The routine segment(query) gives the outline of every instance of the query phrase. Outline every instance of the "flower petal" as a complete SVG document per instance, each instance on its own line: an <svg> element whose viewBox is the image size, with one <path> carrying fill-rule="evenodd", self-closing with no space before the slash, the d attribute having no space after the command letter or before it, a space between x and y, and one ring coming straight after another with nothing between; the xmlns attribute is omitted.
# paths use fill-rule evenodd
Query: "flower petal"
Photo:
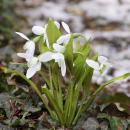
<svg viewBox="0 0 130 130"><path fill-rule="evenodd" d="M37 35L41 35L41 34L45 33L45 29L43 27L39 26L35 26L32 28L32 32Z"/></svg>
<svg viewBox="0 0 130 130"><path fill-rule="evenodd" d="M103 76L107 73L108 69L108 67L107 67L103 69L103 73L100 75Z"/></svg>
<svg viewBox="0 0 130 130"><path fill-rule="evenodd" d="M92 60L86 60L86 62L89 66L93 68L93 69L100 70L101 68L98 63Z"/></svg>
<svg viewBox="0 0 130 130"><path fill-rule="evenodd" d="M14 32L23 38L27 40L29 40L29 38L22 33L18 32Z"/></svg>
<svg viewBox="0 0 130 130"><path fill-rule="evenodd" d="M26 76L27 78L31 78L36 72L36 70L35 66L30 67L27 71Z"/></svg>
<svg viewBox="0 0 130 130"><path fill-rule="evenodd" d="M45 52L45 53L40 55L39 57L39 61L44 62L45 62L49 61L53 59L52 56L53 53L51 52Z"/></svg>
<svg viewBox="0 0 130 130"><path fill-rule="evenodd" d="M60 53L53 53L52 58L56 60L64 60L64 55Z"/></svg>
<svg viewBox="0 0 130 130"><path fill-rule="evenodd" d="M62 46L58 44L54 43L53 46L54 50L57 50L55 51L60 52L61 50L64 46Z"/></svg>
<svg viewBox="0 0 130 130"><path fill-rule="evenodd" d="M60 28L60 24L56 21L54 21L54 22L58 29Z"/></svg>
<svg viewBox="0 0 130 130"><path fill-rule="evenodd" d="M70 33L70 29L68 25L64 22L62 22L62 24L63 28L67 31L66 32Z"/></svg>
<svg viewBox="0 0 130 130"><path fill-rule="evenodd" d="M112 63L107 62L104 64L108 67L113 67L115 65Z"/></svg>
<svg viewBox="0 0 130 130"><path fill-rule="evenodd" d="M65 76L66 72L66 65L64 60L61 65L61 71L63 78Z"/></svg>
<svg viewBox="0 0 130 130"><path fill-rule="evenodd" d="M57 39L57 44L61 44L68 40L70 36L69 35L68 33L67 35L66 35L59 37L58 41Z"/></svg>
<svg viewBox="0 0 130 130"><path fill-rule="evenodd" d="M41 62L39 62L35 65L36 71L42 70L41 69Z"/></svg>
<svg viewBox="0 0 130 130"><path fill-rule="evenodd" d="M107 58L103 56L99 56L98 59L98 61L102 64L104 64L107 60Z"/></svg>
<svg viewBox="0 0 130 130"><path fill-rule="evenodd" d="M25 53L17 53L18 56L26 59L26 61L30 61L33 57L32 55Z"/></svg>

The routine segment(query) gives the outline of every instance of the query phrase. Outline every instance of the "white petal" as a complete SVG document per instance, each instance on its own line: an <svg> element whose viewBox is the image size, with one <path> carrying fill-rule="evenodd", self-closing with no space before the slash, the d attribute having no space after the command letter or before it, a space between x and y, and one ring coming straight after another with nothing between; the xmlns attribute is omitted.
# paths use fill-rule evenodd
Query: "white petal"
<svg viewBox="0 0 130 130"><path fill-rule="evenodd" d="M32 28L32 32L37 35L41 35L41 34L45 33L45 29L43 27L39 26L35 26Z"/></svg>
<svg viewBox="0 0 130 130"><path fill-rule="evenodd" d="M70 29L68 25L64 22L62 22L62 25L66 31L66 32L70 33Z"/></svg>
<svg viewBox="0 0 130 130"><path fill-rule="evenodd" d="M36 72L36 70L35 66L30 67L27 71L26 76L27 78L31 78Z"/></svg>
<svg viewBox="0 0 130 130"><path fill-rule="evenodd" d="M27 41L23 47L25 50L31 48L29 47L34 47L35 45L36 44L32 41Z"/></svg>
<svg viewBox="0 0 130 130"><path fill-rule="evenodd" d="M107 62L104 64L108 67L113 67L115 65L112 63Z"/></svg>
<svg viewBox="0 0 130 130"><path fill-rule="evenodd" d="M104 70L103 68L103 73L100 75L103 76L107 73L108 69L108 68L107 66Z"/></svg>
<svg viewBox="0 0 130 130"><path fill-rule="evenodd" d="M92 60L86 60L86 62L89 66L93 68L93 69L100 70L101 68L98 63Z"/></svg>
<svg viewBox="0 0 130 130"><path fill-rule="evenodd" d="M23 38L27 40L29 40L29 38L22 33L18 32L14 32Z"/></svg>
<svg viewBox="0 0 130 130"><path fill-rule="evenodd" d="M28 49L27 49L26 53L32 55L34 55L35 47L35 45L32 46Z"/></svg>
<svg viewBox="0 0 130 130"><path fill-rule="evenodd" d="M41 69L41 62L39 62L35 65L36 67L36 71L42 70Z"/></svg>
<svg viewBox="0 0 130 130"><path fill-rule="evenodd" d="M54 22L58 29L60 28L60 24L56 21L54 21Z"/></svg>
<svg viewBox="0 0 130 130"><path fill-rule="evenodd" d="M26 61L30 61L33 57L32 55L25 53L17 53L18 56L26 59Z"/></svg>
<svg viewBox="0 0 130 130"><path fill-rule="evenodd" d="M68 33L67 35L62 36L57 40L57 44L61 44L67 41L69 38L70 37Z"/></svg>
<svg viewBox="0 0 130 130"><path fill-rule="evenodd" d="M52 58L56 60L64 60L64 55L60 53L53 53Z"/></svg>
<svg viewBox="0 0 130 130"><path fill-rule="evenodd" d="M52 60L52 54L54 53L50 52L45 52L45 53L40 55L39 57L39 61L44 62L46 62Z"/></svg>
<svg viewBox="0 0 130 130"><path fill-rule="evenodd" d="M60 52L61 50L64 46L62 46L58 44L54 43L53 46L54 50L57 50L55 51Z"/></svg>
<svg viewBox="0 0 130 130"><path fill-rule="evenodd" d="M107 58L103 56L99 56L98 59L98 61L102 64L104 64L107 60Z"/></svg>
<svg viewBox="0 0 130 130"><path fill-rule="evenodd" d="M63 61L61 65L61 71L63 78L65 76L66 72L66 68L65 61Z"/></svg>

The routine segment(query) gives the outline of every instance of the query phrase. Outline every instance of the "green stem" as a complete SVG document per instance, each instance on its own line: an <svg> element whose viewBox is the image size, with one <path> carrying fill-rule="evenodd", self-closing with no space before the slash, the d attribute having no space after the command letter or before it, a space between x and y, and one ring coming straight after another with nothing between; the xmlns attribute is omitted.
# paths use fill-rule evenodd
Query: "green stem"
<svg viewBox="0 0 130 130"><path fill-rule="evenodd" d="M50 89L53 96L54 94L54 92L52 80L51 70L51 66L49 66L49 70L50 82Z"/></svg>
<svg viewBox="0 0 130 130"><path fill-rule="evenodd" d="M84 39L84 43L88 42L87 41L86 38L83 34L77 33L73 33L73 38L77 38L78 36L82 36Z"/></svg>

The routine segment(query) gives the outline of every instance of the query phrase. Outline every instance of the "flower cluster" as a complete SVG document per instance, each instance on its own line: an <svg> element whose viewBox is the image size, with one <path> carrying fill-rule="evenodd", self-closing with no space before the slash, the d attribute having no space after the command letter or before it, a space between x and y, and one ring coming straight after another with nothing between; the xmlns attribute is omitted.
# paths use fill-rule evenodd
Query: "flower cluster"
<svg viewBox="0 0 130 130"><path fill-rule="evenodd" d="M41 62L46 62L50 61L54 59L58 64L61 69L62 76L65 76L66 70L66 66L64 56L61 52L61 50L65 47L61 45L58 44L63 44L61 43L67 44L68 40L69 42L69 36L70 38L69 34L65 35L66 36L62 36L56 41L58 42L53 44L53 50L54 48L53 52L45 52L45 53L38 56L39 57L34 57L35 45L35 43L33 41L29 40L29 38L22 33L18 32L15 33L19 35L20 35L20 36L26 40L27 40L27 41L24 46L24 48L26 51L26 53L17 53L18 56L24 58L25 58L28 63L27 64L29 68L27 71L26 77L29 78L31 78L36 72L37 71L41 70ZM47 25L45 25L45 28L44 28L40 26L35 26L32 28L32 32L37 35L43 35L41 34L45 35L43 37L43 42L46 42L47 47L49 48L49 43L48 38L46 32ZM70 31L69 27L66 23L62 22L62 24L65 30L69 33L70 33ZM58 29L60 28L60 24L59 23L55 21L56 22L54 22Z"/></svg>
<svg viewBox="0 0 130 130"><path fill-rule="evenodd" d="M70 34L70 29L68 25L64 22L62 22L62 25L65 30L68 34L61 36L57 39L56 43L53 43L53 51L48 51L43 54L39 55L38 57L34 57L35 45L35 43L33 41L29 40L29 38L22 33L18 32L15 33L19 35L27 41L24 46L23 48L26 50L26 53L19 53L17 54L18 56L26 59L27 63L27 65L29 68L27 71L26 77L29 78L31 78L36 72L37 71L41 70L41 63L43 62L47 62L52 60L54 59L58 64L60 68L61 66L61 72L62 76L65 76L66 72L66 66L64 54L63 55L62 50L64 50L66 45L69 41L71 35ZM101 72L101 76L104 76L106 73L108 69L108 68L114 66L111 63L107 62L107 58L103 56L99 56L98 58L98 62L99 60L100 64L92 60L86 60L86 63L91 67L96 70L99 70ZM50 48L48 39L46 31L47 27L47 23L44 28L40 26L35 26L32 28L32 32L37 35L43 35L43 42L45 42L48 49L49 48ZM60 29L60 24L56 21L54 22L57 28Z"/></svg>

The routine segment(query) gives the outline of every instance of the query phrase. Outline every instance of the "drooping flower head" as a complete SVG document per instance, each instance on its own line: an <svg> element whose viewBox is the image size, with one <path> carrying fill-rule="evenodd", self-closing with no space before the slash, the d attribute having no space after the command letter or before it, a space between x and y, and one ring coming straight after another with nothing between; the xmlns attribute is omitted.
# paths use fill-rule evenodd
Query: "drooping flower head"
<svg viewBox="0 0 130 130"><path fill-rule="evenodd" d="M62 43L66 45L68 42L70 38L70 29L68 25L64 22L62 22L62 25L65 30L68 34L62 36L57 40L57 44L62 44Z"/></svg>
<svg viewBox="0 0 130 130"><path fill-rule="evenodd" d="M104 76L107 72L109 67L113 67L113 64L108 62L107 63L107 58L103 56L99 56L98 59L99 63L92 60L86 60L86 63L91 67L96 70L99 70L101 74L101 76Z"/></svg>
<svg viewBox="0 0 130 130"><path fill-rule="evenodd" d="M43 33L44 39L43 37L43 42L47 41L46 42L46 44L49 49L49 43L48 38L46 33L47 25L46 23L45 28L41 27L43 26L33 26L32 31L34 34L38 35L42 35ZM58 29L60 28L60 24L56 21L54 22Z"/></svg>
<svg viewBox="0 0 130 130"><path fill-rule="evenodd" d="M34 55L35 47L35 43L32 41L26 36L22 33L18 32L14 32L17 34L26 40L27 40L27 41L23 47L26 51L27 54Z"/></svg>

